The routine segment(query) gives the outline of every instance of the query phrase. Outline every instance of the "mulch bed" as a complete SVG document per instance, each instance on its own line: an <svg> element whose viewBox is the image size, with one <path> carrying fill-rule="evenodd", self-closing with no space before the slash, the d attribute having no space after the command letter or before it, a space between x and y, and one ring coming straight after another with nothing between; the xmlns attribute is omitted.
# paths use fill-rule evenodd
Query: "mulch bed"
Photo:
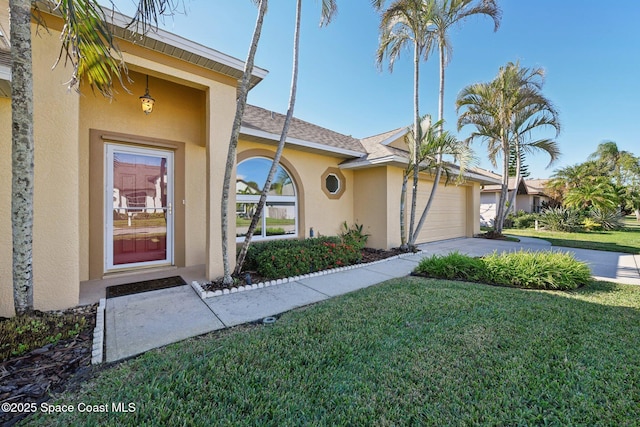
<svg viewBox="0 0 640 427"><path fill-rule="evenodd" d="M7 403L35 403L39 405L50 398L50 392L56 392L64 390L72 376L76 379L89 372L91 364L91 356L93 332L95 322L97 305L89 305L71 309L64 312L85 316L86 320L86 326L76 338L59 341L57 344L49 344L26 354L8 359L0 362L0 404ZM29 415L29 413L6 413L0 409L0 424L4 426L10 426Z"/></svg>
<svg viewBox="0 0 640 427"><path fill-rule="evenodd" d="M385 259L404 253L406 253L398 248L393 248L389 250L367 248L363 248L362 253L361 263L368 263ZM252 285L270 280L260 275L254 271L249 271L244 273L243 274L242 279L238 284L238 286L242 286L246 284L246 275L248 274L250 277ZM228 289L230 286L225 286L222 282L222 277L220 279L203 284L203 290L208 291L212 291Z"/></svg>

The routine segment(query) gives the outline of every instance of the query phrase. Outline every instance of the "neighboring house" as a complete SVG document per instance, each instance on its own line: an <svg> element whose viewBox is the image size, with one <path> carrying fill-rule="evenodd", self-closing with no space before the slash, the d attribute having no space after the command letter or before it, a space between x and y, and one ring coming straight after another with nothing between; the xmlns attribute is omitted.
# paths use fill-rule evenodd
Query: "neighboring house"
<svg viewBox="0 0 640 427"><path fill-rule="evenodd" d="M62 20L47 15L48 30L33 38L35 145L35 182L33 260L35 308L42 310L59 309L77 305L81 288L97 281L122 276L132 283L141 272L162 271L175 276L175 267L198 267L210 279L222 276L220 199L227 152L236 103L236 89L245 63L219 52L162 30L135 39L135 44L119 36L118 40L132 81L112 102L92 93L89 87L81 87L81 95L67 90L69 71L62 64L51 70L57 58ZM371 247L390 248L400 245L399 207L402 172L407 163L403 129L360 140L294 118L279 169L271 188L256 240L276 238L305 238L314 229L316 235L336 235L343 222L364 224ZM243 120L237 156L237 184L227 213L231 217L230 244L240 241L258 197L252 183L262 185L281 133L284 116L249 104ZM495 178L474 170L463 185L442 185L418 242L468 236L479 232L480 187L498 182ZM11 166L10 143L0 146L0 317L13 315L11 236ZM7 0L0 0L0 28L5 49L0 42L0 135L5 143L11 140L10 71L6 39L8 33ZM147 75L149 91L156 101L152 114L142 113L139 96L145 92ZM431 187L430 174L422 174L418 206L422 210ZM268 74L256 66L251 81L253 87ZM115 13L116 29L120 35L127 18Z"/></svg>
<svg viewBox="0 0 640 427"><path fill-rule="evenodd" d="M515 203L515 212L520 211L531 213L538 213L551 202L551 198L545 193L545 185L549 179L533 179L527 180L522 178L516 187L516 177L510 177L508 185L509 197L517 187ZM496 215L496 208L499 201L501 185L485 185L481 192L480 215L481 226L492 226ZM495 178L500 179L500 175L489 173Z"/></svg>

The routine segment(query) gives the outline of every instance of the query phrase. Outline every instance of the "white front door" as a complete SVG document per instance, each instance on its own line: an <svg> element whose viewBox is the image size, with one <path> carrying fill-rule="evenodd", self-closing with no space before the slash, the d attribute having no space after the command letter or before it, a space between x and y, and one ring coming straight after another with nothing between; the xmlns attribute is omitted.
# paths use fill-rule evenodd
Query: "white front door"
<svg viewBox="0 0 640 427"><path fill-rule="evenodd" d="M173 152L115 144L106 144L105 233L105 271L141 266L164 265L173 265Z"/></svg>

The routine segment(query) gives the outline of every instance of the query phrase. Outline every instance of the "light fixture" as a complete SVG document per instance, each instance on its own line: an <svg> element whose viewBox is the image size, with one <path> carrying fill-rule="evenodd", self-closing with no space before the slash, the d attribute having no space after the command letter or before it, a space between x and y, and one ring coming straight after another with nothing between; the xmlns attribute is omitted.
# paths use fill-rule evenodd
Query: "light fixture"
<svg viewBox="0 0 640 427"><path fill-rule="evenodd" d="M148 115L149 114L153 111L153 108L155 100L150 95L148 85L149 77L147 74L146 79L146 90L144 95L140 96L142 107L143 112Z"/></svg>

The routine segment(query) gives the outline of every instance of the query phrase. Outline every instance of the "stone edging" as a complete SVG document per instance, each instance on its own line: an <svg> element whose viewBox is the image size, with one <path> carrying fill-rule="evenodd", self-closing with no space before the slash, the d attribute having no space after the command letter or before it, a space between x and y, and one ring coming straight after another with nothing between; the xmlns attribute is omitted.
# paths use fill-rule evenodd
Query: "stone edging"
<svg viewBox="0 0 640 427"><path fill-rule="evenodd" d="M280 279L262 282L256 284L234 287L227 289L212 291L205 291L200 283L192 280L191 285L194 290L203 300L209 298L216 297L241 292L273 286L319 276L355 269L361 268L393 260L407 257L422 253L421 251L403 254L400 254L380 260L368 263L358 264L342 267L325 270L307 274Z"/></svg>
<svg viewBox="0 0 640 427"><path fill-rule="evenodd" d="M104 316L106 304L106 299L101 297L96 313L96 323L93 334L92 351L91 365L99 364L103 362L104 336Z"/></svg>

